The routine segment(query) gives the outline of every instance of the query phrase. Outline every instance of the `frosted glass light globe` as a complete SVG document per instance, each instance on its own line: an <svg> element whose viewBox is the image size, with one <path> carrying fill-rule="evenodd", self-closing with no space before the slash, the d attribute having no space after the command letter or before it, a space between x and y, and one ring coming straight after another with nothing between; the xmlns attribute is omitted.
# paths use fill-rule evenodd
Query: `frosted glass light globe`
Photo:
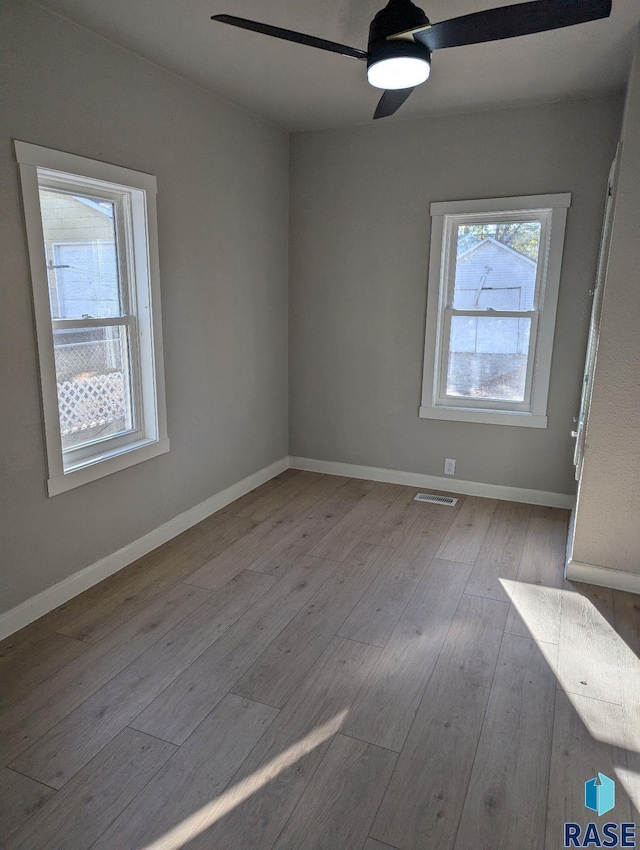
<svg viewBox="0 0 640 850"><path fill-rule="evenodd" d="M398 56L384 59L370 65L367 72L369 83L374 87L387 90L395 90L413 87L421 84L429 78L431 67L427 60L415 57Z"/></svg>

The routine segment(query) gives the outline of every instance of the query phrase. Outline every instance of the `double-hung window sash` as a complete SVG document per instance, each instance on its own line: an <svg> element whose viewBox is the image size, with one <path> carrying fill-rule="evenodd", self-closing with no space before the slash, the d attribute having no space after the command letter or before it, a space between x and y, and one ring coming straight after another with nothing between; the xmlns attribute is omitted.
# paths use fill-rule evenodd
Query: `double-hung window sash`
<svg viewBox="0 0 640 850"><path fill-rule="evenodd" d="M552 210L528 211L520 217L513 214L478 216L445 216L439 325L438 330L439 347L436 367L437 383L437 404L466 409L478 401L457 386L455 357L458 349L495 351L498 357L508 351L527 363L521 380L515 387L496 389L493 398L490 386L481 394L482 409L526 411L531 407L534 370L547 250ZM514 228L521 224L536 233L537 259L530 258L535 284L527 288L507 285L511 282L501 279L500 270L487 266L472 288L463 289L464 271L460 266L466 255L460 249L464 231L469 228L498 227L502 224ZM500 286L491 286L492 278L499 278Z"/></svg>
<svg viewBox="0 0 640 850"><path fill-rule="evenodd" d="M118 166L16 141L16 154L20 167L33 290L47 454L49 495L55 495L168 452L162 348L155 176Z"/></svg>
<svg viewBox="0 0 640 850"><path fill-rule="evenodd" d="M104 448L112 451L143 436L144 428L140 389L140 363L134 275L132 213L129 193L106 188L39 170L39 184L56 370L61 440L65 469L80 464Z"/></svg>

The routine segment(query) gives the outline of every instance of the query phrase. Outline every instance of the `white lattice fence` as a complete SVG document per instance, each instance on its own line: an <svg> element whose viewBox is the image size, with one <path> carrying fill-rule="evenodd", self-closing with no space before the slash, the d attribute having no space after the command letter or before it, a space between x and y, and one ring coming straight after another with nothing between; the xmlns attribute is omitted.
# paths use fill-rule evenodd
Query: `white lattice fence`
<svg viewBox="0 0 640 850"><path fill-rule="evenodd" d="M106 424L125 417L124 381L122 372L114 372L109 374L100 374L77 378L72 381L59 381L57 385L61 431L63 436L93 427Z"/></svg>

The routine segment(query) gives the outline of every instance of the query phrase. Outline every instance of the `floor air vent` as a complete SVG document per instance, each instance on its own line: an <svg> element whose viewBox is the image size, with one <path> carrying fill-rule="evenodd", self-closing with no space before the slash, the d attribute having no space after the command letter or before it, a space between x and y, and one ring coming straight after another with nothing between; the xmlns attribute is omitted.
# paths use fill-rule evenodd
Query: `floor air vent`
<svg viewBox="0 0 640 850"><path fill-rule="evenodd" d="M437 495L433 494L419 493L414 498L415 501L423 502L448 506L456 506L458 499L453 497Z"/></svg>

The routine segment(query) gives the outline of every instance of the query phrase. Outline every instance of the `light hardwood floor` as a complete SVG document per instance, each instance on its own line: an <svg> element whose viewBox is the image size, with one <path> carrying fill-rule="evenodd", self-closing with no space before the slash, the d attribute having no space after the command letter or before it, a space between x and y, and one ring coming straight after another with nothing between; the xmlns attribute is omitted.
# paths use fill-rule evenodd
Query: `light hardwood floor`
<svg viewBox="0 0 640 850"><path fill-rule="evenodd" d="M0 845L7 850L196 850L555 850L563 845L563 822L593 820L583 806L584 781L601 771L617 781L616 821L640 819L640 597L563 581L562 575L568 516L565 511L463 496L454 508L413 502L416 489L289 470L0 644Z"/></svg>

